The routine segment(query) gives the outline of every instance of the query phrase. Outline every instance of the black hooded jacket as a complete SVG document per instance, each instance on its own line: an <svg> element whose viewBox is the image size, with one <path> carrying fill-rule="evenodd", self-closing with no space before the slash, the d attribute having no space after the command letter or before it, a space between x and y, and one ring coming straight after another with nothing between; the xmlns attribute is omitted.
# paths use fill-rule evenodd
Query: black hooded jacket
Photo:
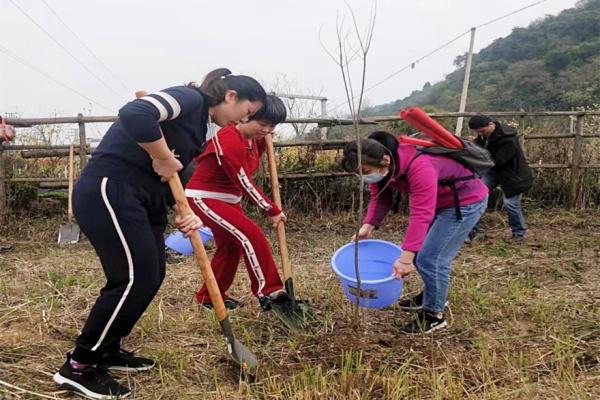
<svg viewBox="0 0 600 400"><path fill-rule="evenodd" d="M533 175L525 157L522 149L518 140L516 130L506 126L501 125L498 121L493 121L496 127L493 133L487 139L480 135L475 139L475 143L485 148L490 152L495 164L492 171L497 177L500 186L507 197L511 197L518 194L527 192L531 188L533 180Z"/></svg>

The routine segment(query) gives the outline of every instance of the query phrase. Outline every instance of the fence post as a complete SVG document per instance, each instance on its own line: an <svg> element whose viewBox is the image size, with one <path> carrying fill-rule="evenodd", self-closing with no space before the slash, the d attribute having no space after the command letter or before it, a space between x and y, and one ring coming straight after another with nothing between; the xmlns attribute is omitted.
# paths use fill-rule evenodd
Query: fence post
<svg viewBox="0 0 600 400"><path fill-rule="evenodd" d="M322 99L320 100L321 104L321 118L326 119L327 117L327 99ZM328 128L326 127L322 127L321 130L321 140L327 140Z"/></svg>
<svg viewBox="0 0 600 400"><path fill-rule="evenodd" d="M79 129L79 144L80 166L80 172L85 167L87 160L87 145L85 128L85 124L83 121L83 114L79 112L78 116L79 122L78 121Z"/></svg>
<svg viewBox="0 0 600 400"><path fill-rule="evenodd" d="M8 212L8 204L6 183L5 160L4 149L2 144L0 142L0 222L4 222Z"/></svg>
<svg viewBox="0 0 600 400"><path fill-rule="evenodd" d="M568 200L568 208L575 208L579 192L579 182L581 167L581 159L583 144L582 129L583 131L583 115L577 115L575 127L575 135L572 152L571 167L570 188Z"/></svg>
<svg viewBox="0 0 600 400"><path fill-rule="evenodd" d="M521 114L519 121L519 133L518 135L520 144L525 158L527 158L527 152L525 146L525 116Z"/></svg>

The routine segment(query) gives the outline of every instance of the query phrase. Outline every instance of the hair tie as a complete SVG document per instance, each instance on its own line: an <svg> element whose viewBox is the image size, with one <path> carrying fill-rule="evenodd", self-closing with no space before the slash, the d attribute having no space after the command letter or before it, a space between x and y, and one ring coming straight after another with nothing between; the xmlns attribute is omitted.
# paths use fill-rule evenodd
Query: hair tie
<svg viewBox="0 0 600 400"><path fill-rule="evenodd" d="M221 79L225 79L233 74L230 73L228 74L224 74L226 75L221 76Z"/></svg>

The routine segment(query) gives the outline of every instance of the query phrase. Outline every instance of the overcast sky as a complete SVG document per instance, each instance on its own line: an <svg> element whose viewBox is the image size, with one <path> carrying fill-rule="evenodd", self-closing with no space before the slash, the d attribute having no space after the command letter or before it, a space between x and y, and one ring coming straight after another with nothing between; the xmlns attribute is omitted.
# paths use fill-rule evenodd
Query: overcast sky
<svg viewBox="0 0 600 400"><path fill-rule="evenodd" d="M337 67L325 54L319 41L319 31L322 26L322 38L333 50L336 13L348 14L343 0L231 0L227 1L73 0L0 0L0 45L43 71L102 105L95 104L64 88L0 52L0 113L17 113L23 116L74 115L78 113L101 115L114 114L138 89L155 90L193 80L201 80L204 74L215 67L227 66L235 73L256 76L269 90L284 73L296 91L328 96L331 109L344 99L343 85ZM374 40L369 57L367 87L432 50L473 26L523 7L535 0L378 0ZM366 94L370 104L378 104L404 97L427 82L439 81L451 70L454 57L468 50L468 35ZM508 35L514 27L527 25L537 19L574 6L577 0L550 0L477 31L475 51L490 44L494 39ZM113 93L82 67L12 4L18 5L118 94ZM117 77L119 82L89 54L46 5L45 1ZM361 26L365 26L372 1L350 1Z"/></svg>

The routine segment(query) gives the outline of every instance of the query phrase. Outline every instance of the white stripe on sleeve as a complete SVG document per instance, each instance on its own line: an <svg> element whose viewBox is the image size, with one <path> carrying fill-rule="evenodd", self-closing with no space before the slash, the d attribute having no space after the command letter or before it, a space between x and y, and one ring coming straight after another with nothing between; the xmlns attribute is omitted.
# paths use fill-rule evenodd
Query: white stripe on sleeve
<svg viewBox="0 0 600 400"><path fill-rule="evenodd" d="M150 96L145 96L141 98L140 99L148 102L155 106L155 108L159 111L160 115L159 122L165 121L166 120L168 116L168 112L165 106L162 104L156 99Z"/></svg>
<svg viewBox="0 0 600 400"><path fill-rule="evenodd" d="M155 93L155 94L163 98L171 107L173 111L173 115L171 117L167 118L171 120L177 118L181 112L181 107L180 105L174 97L167 93L163 91Z"/></svg>

